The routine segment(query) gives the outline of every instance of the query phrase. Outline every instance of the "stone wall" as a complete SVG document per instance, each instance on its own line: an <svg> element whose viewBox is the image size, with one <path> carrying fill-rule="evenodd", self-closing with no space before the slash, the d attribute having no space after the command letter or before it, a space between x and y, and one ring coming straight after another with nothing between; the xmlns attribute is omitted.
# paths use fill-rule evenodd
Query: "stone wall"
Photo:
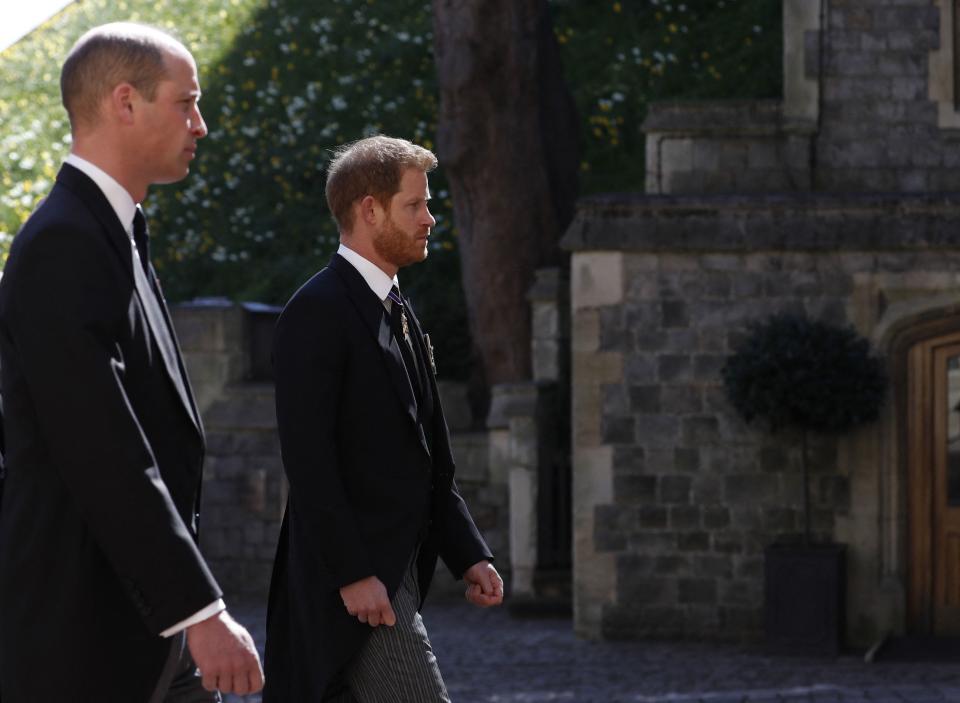
<svg viewBox="0 0 960 703"><path fill-rule="evenodd" d="M642 128L646 134L646 192L650 194L689 193L742 193L810 190L812 176L811 143L812 129L808 123L793 123L788 120L779 101L728 101L720 102L652 103Z"/></svg>
<svg viewBox="0 0 960 703"><path fill-rule="evenodd" d="M955 93L954 4L948 0L784 0L784 101L718 101L652 104L645 124L647 169L646 192L653 194L783 192L803 190L843 192L909 192L960 190L960 120Z"/></svg>
<svg viewBox="0 0 960 703"><path fill-rule="evenodd" d="M763 583L762 549L772 541L795 536L802 527L802 487L796 436L769 436L736 417L722 393L719 371L749 322L782 311L805 312L814 317L853 325L886 353L897 311L942 305L943 298L960 296L960 198L798 195L749 198L608 196L583 201L563 243L572 253L575 629L588 637L647 636L748 639L760 636ZM820 536L848 543L848 626L851 642L868 642L879 633L903 625L903 505L880 495L885 479L898 473L887 439L898 431L889 419L849 436L818 439L813 446L813 527Z"/></svg>
<svg viewBox="0 0 960 703"><path fill-rule="evenodd" d="M960 136L955 125L941 124L941 102L953 114L952 93L953 51L951 2L928 0L834 0L827 2L826 28L820 32L823 49L820 84L822 98L819 131L816 143L816 189L839 191L898 191L911 192L960 189Z"/></svg>
<svg viewBox="0 0 960 703"><path fill-rule="evenodd" d="M266 596L287 492L276 427L273 387L271 383L251 380L252 318L242 306L223 301L209 301L176 306L171 312L205 427L207 447L203 478L201 548L227 597L239 595Z"/></svg>

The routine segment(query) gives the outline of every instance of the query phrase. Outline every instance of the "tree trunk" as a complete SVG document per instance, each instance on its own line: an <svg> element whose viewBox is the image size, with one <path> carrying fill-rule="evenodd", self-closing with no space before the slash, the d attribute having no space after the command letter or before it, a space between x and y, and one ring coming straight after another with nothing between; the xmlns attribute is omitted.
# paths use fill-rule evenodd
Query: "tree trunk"
<svg viewBox="0 0 960 703"><path fill-rule="evenodd" d="M558 43L554 35L546 0L433 0L435 53L441 102L438 129L438 158L450 184L471 331L488 385L529 379L531 374L530 309L526 296L538 267L558 264L562 260L557 241L573 215L579 164L576 110L562 77Z"/></svg>

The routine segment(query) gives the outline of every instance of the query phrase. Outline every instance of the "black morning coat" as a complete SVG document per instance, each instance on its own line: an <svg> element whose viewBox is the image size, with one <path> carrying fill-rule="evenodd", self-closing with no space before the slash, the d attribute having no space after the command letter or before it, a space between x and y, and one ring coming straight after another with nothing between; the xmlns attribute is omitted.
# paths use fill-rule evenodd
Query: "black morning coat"
<svg viewBox="0 0 960 703"><path fill-rule="evenodd" d="M6 475L0 517L0 689L4 703L140 703L150 698L172 645L158 634L216 600L222 594L198 551L196 527L204 443L200 422L165 305L142 270L134 272L130 239L102 192L84 173L64 164L49 195L16 236L0 285L0 375L6 435Z"/></svg>
<svg viewBox="0 0 960 703"><path fill-rule="evenodd" d="M456 488L448 431L419 322L407 305L410 333L428 384L422 407L418 408L386 310L359 272L341 256L335 254L328 267L316 274L293 295L278 320L274 343L277 412L284 465L291 486L274 568L268 609L264 703L320 702L329 683L364 643L372 628L346 613L338 588L375 574L393 598L417 542L423 540L417 566L422 601L427 592L438 554L458 579L473 564L492 557Z"/></svg>

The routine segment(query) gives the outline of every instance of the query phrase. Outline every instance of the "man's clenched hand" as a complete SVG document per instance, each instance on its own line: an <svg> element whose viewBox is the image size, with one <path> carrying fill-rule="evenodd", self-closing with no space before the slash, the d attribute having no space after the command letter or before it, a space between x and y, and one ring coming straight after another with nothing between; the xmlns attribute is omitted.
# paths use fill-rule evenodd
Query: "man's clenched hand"
<svg viewBox="0 0 960 703"><path fill-rule="evenodd" d="M358 618L360 622L368 624L372 627L376 627L382 624L392 626L396 624L396 617L389 600L385 585L375 576L371 576L340 588L341 597L349 614Z"/></svg>
<svg viewBox="0 0 960 703"><path fill-rule="evenodd" d="M201 673L204 688L211 691L218 689L222 692L243 695L259 692L263 687L264 678L260 660L252 639L246 629L237 623L225 610L186 629L187 643L192 656Z"/></svg>
<svg viewBox="0 0 960 703"><path fill-rule="evenodd" d="M480 607L488 607L502 604L503 599L504 587L502 579L492 564L487 561L482 561L473 565L465 572L463 577L467 585L465 596L468 601Z"/></svg>

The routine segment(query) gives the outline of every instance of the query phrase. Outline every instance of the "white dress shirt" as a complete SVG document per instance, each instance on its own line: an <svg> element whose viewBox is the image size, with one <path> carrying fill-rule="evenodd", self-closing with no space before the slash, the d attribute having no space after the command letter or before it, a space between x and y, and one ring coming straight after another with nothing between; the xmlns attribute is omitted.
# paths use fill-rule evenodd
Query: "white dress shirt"
<svg viewBox="0 0 960 703"><path fill-rule="evenodd" d="M379 267L345 245L340 243L337 253L347 260L358 271L375 294L385 305L389 310L391 302L388 298L391 288L396 285L399 291L398 279L396 275L391 278Z"/></svg>
<svg viewBox="0 0 960 703"><path fill-rule="evenodd" d="M92 179L105 196L127 234L133 243L133 220L138 206L124 187L119 184L116 180L100 168L72 153L66 158L65 162L76 168ZM163 631L160 636L167 638L226 609L223 599L218 599L188 618Z"/></svg>

